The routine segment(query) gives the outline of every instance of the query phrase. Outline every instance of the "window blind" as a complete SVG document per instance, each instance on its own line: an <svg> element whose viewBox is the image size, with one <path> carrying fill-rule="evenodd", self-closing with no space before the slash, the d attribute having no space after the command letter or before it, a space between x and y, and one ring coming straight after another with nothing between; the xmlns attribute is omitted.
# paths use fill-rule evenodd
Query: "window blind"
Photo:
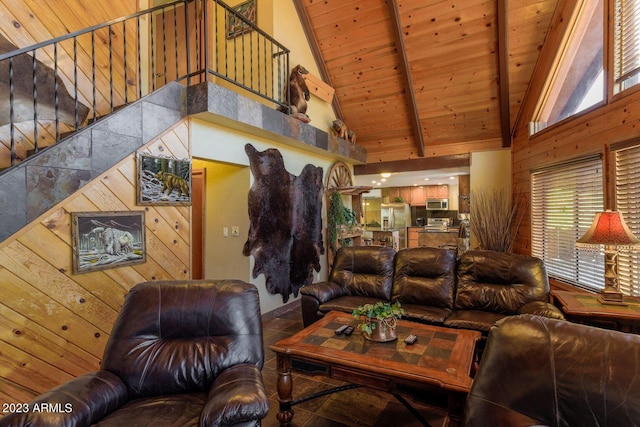
<svg viewBox="0 0 640 427"><path fill-rule="evenodd" d="M603 194L602 161L599 156L586 158L581 160L533 172L531 182L531 224L532 254L542 259L550 276L575 285L598 291L604 287L604 256L601 252L575 248L575 242L589 229L596 212L603 210Z"/></svg>
<svg viewBox="0 0 640 427"><path fill-rule="evenodd" d="M615 151L616 209L621 212L629 228L636 237L640 236L640 144L632 147L622 149ZM624 251L620 251L618 258L618 274L620 289L623 294L640 296L640 257L638 253Z"/></svg>
<svg viewBox="0 0 640 427"><path fill-rule="evenodd" d="M614 75L617 91L621 91L638 82L638 76L640 73L640 0L615 0L615 25L614 36L615 40L614 59Z"/></svg>

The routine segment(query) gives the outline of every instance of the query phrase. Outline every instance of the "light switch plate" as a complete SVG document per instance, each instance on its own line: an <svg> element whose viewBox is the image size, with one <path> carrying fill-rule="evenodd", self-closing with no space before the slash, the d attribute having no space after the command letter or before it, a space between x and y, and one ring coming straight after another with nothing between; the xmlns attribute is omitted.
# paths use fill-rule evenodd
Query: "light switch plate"
<svg viewBox="0 0 640 427"><path fill-rule="evenodd" d="M232 226L231 228L231 232L232 236L237 237L241 236L240 235L239 227L237 226Z"/></svg>
<svg viewBox="0 0 640 427"><path fill-rule="evenodd" d="M223 227L223 237L229 237L229 228L227 227Z"/></svg>

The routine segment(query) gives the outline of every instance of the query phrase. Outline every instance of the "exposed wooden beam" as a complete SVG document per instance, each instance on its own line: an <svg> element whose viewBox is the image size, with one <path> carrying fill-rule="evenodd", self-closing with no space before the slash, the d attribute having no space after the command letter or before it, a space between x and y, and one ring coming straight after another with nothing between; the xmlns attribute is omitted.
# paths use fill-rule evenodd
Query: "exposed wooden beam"
<svg viewBox="0 0 640 427"><path fill-rule="evenodd" d="M304 0L294 0L293 2L300 20L304 32L323 81L333 87L327 68L309 18L304 5ZM346 121L342 112L339 101L337 96L334 96L332 102L332 107L337 118L343 121Z"/></svg>
<svg viewBox="0 0 640 427"><path fill-rule="evenodd" d="M424 157L425 153L424 137L422 131L421 123L418 111L411 73L408 61L400 19L397 0L387 0L387 2L392 20L395 41L400 59L400 65L402 73L402 77L406 88L406 94L409 98L408 103L410 121L411 121L419 158Z"/></svg>
<svg viewBox="0 0 640 427"><path fill-rule="evenodd" d="M402 172L428 170L434 170L438 169L470 166L470 153L463 154L423 158L385 162L371 163L363 165L354 165L354 175L362 175L377 174L385 172Z"/></svg>
<svg viewBox="0 0 640 427"><path fill-rule="evenodd" d="M510 101L509 82L508 45L507 0L497 0L498 54L498 59L499 65L498 69L499 81L500 113L502 142L502 147L511 147Z"/></svg>

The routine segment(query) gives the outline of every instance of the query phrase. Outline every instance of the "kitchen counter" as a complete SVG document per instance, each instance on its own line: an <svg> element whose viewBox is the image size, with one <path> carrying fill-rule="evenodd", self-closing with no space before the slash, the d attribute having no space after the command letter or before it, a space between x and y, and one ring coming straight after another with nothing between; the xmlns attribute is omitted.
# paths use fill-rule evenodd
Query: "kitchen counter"
<svg viewBox="0 0 640 427"><path fill-rule="evenodd" d="M428 230L424 229L418 231L418 242L419 246L436 247L453 246L457 246L458 229L450 229L434 230Z"/></svg>
<svg viewBox="0 0 640 427"><path fill-rule="evenodd" d="M455 233L457 234L459 230L456 226L456 228L452 228L450 227L446 229L426 229L422 227L418 231L418 233Z"/></svg>

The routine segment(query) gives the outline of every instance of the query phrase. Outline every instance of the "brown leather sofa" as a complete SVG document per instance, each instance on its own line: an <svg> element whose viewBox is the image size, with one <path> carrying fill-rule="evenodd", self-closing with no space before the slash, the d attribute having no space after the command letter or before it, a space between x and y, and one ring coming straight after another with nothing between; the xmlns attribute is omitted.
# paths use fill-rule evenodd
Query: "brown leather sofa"
<svg viewBox="0 0 640 427"><path fill-rule="evenodd" d="M106 346L100 370L82 375L39 396L29 403L30 412L10 414L0 419L1 427L27 426L48 427L84 426L119 427L152 426L156 427L213 426L259 426L267 413L269 405L261 374L264 358L261 318L257 289L253 285L233 280L214 281L162 281L141 283L133 287L127 295ZM44 405L58 409L54 412L33 410Z"/></svg>
<svg viewBox="0 0 640 427"><path fill-rule="evenodd" d="M549 283L542 260L532 257L502 252L472 250L467 252L457 261L455 251L444 249L424 247L402 249L396 253L392 248L371 246L342 247L337 252L328 281L304 286L300 289L303 320L306 327L329 311L336 310L349 313L359 305L381 301L400 301L405 311L403 318L426 323L461 328L479 330L486 333L496 321L506 316L528 313L564 319L562 311L548 303Z"/></svg>
<svg viewBox="0 0 640 427"><path fill-rule="evenodd" d="M494 427L542 426L562 427L569 426L592 427L613 426L639 426L640 422L640 336L530 315L521 315L502 319L491 328L481 362L466 402L464 426Z"/></svg>

